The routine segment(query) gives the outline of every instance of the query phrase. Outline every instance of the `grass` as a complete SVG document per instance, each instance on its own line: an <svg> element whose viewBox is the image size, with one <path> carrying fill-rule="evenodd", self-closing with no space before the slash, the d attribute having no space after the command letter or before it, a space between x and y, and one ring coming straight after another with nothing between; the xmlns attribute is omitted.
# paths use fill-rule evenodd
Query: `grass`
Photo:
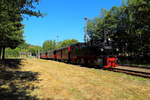
<svg viewBox="0 0 150 100"><path fill-rule="evenodd" d="M7 94L11 94L13 90L16 90L15 94L20 93L22 93L21 97L27 97L30 99L35 99L48 100L46 99L53 100L150 100L150 79L145 79L140 77L132 76L124 74L107 71L102 70L98 69L81 67L74 65L70 65L63 63L53 61L36 59L23 59L20 63L18 68L17 69L7 68L7 70L11 73L15 75L13 79L13 80L6 81L6 79L5 78L1 76L2 80L6 82L1 85L0 84L0 89L5 89L11 92L9 92L3 91ZM12 87L17 87L17 89L13 89L10 85L12 83L15 85ZM5 72L0 72L0 75L4 75ZM16 95L9 95L12 96L16 96L16 97L20 94ZM6 67L5 70L6 71Z"/></svg>
<svg viewBox="0 0 150 100"><path fill-rule="evenodd" d="M20 59L8 59L4 61L0 61L0 99L3 100L28 100L26 99L31 100L36 99L36 96L31 95L31 93L36 87L33 85L34 81L37 81L38 72L26 71L21 70L22 62L22 60Z"/></svg>

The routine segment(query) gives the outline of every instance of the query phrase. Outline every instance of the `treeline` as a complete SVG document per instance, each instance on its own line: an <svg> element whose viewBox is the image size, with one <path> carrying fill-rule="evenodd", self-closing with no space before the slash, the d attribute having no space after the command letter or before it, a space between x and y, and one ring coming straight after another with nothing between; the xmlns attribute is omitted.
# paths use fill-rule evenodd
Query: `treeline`
<svg viewBox="0 0 150 100"><path fill-rule="evenodd" d="M5 48L9 48L13 49L17 47L19 45L24 42L23 37L23 31L24 25L21 23L24 17L24 15L34 16L38 17L43 15L38 11L35 10L36 6L39 2L39 0L0 0L0 58L4 59L5 55Z"/></svg>
<svg viewBox="0 0 150 100"><path fill-rule="evenodd" d="M27 57L36 56L40 50L41 50L43 49L39 46L32 45L25 43L20 44L18 47L14 48L16 49L6 48L6 50L5 57L7 58L16 57L14 58L19 57Z"/></svg>
<svg viewBox="0 0 150 100"><path fill-rule="evenodd" d="M87 42L89 41L93 43L95 45L101 45L100 43L105 41L105 37L106 38L111 42L114 47L118 48L121 55L128 55L132 56L145 55L150 55L150 10L150 0L123 0L122 3L123 4L119 7L114 6L109 10L102 9L101 14L100 16L93 19L89 19L85 18L87 21L87 23L85 29L86 30L85 39Z"/></svg>
<svg viewBox="0 0 150 100"><path fill-rule="evenodd" d="M43 43L42 48L43 52L50 50L57 49L64 47L71 44L77 43L78 41L74 39L66 39L68 40L64 40L57 43L55 40L48 40Z"/></svg>
<svg viewBox="0 0 150 100"><path fill-rule="evenodd" d="M20 44L18 47L14 49L8 48L7 47L5 55L7 58L14 57L38 57L41 52L45 52L47 51L61 48L71 44L77 43L78 41L74 39L67 39L69 40L65 40L63 41L57 42L53 40L48 40L44 41L44 42L42 46L38 46L32 45L25 43Z"/></svg>

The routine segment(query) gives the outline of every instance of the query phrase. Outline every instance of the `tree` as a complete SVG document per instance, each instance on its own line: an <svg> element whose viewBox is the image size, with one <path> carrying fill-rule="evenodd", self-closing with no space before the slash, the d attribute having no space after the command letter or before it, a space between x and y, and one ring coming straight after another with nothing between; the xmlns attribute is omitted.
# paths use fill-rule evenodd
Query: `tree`
<svg viewBox="0 0 150 100"><path fill-rule="evenodd" d="M130 35L128 31L129 22L128 19L128 14L129 16L128 9L127 10L125 6L124 6L122 6L118 8L117 7L113 7L110 11L110 20L108 20L112 23L110 23L110 27L111 31L110 30L111 37L109 38L112 38L114 44L117 45L117 46L119 49L121 53L123 53L127 52L127 46L129 46L130 41L131 43L130 39Z"/></svg>
<svg viewBox="0 0 150 100"><path fill-rule="evenodd" d="M87 42L95 42L102 39L103 35L103 31L105 30L100 30L104 28L102 28L104 23L104 19L108 12L106 9L101 9L101 12L100 17L97 17L91 20L92 19L86 19L87 21L86 25L85 30L84 40Z"/></svg>
<svg viewBox="0 0 150 100"><path fill-rule="evenodd" d="M1 17L0 24L0 42L1 44L0 49L1 49L0 51L4 50L3 51L3 56L2 58L4 59L5 52L5 48L10 47L10 48L14 48L23 41L22 30L23 26L20 21L21 17L21 15L17 14L9 13L10 10L4 10L0 11L3 13L0 16Z"/></svg>
<svg viewBox="0 0 150 100"><path fill-rule="evenodd" d="M65 40L58 43L57 48L61 48L69 45L77 43L78 41L74 39L67 39L69 40Z"/></svg>
<svg viewBox="0 0 150 100"><path fill-rule="evenodd" d="M6 48L6 51L5 56L8 57L19 57L20 56L20 52L19 48L12 49L10 48Z"/></svg>
<svg viewBox="0 0 150 100"><path fill-rule="evenodd" d="M95 45L103 43L105 43L106 39L109 38L114 46L116 45L119 49L121 54L137 55L141 54L141 55L145 54L149 54L150 48L150 16L150 1L148 0L123 0L123 2L121 6L119 7L113 7L108 11L102 9L101 14L101 16L96 19L90 20L87 21L86 30L86 34L90 37L90 41L93 41L94 46Z"/></svg>
<svg viewBox="0 0 150 100"><path fill-rule="evenodd" d="M137 37L136 38L137 42L136 41L137 48L136 50L138 54L142 54L142 56L145 52L145 54L149 53L150 47L150 16L149 18L150 14L150 1L148 0L128 0L128 7L130 15L130 19L129 19L131 24L130 31L130 33L135 34L133 35Z"/></svg>
<svg viewBox="0 0 150 100"><path fill-rule="evenodd" d="M30 45L28 48L28 52L31 53L32 56L37 56L40 51L42 51L42 48L39 46Z"/></svg>
<svg viewBox="0 0 150 100"><path fill-rule="evenodd" d="M12 48L16 48L19 44L23 42L23 33L22 28L23 30L23 24L22 26L21 22L23 19L23 15L36 16L38 17L43 15L38 11L36 11L34 10L36 5L34 4L38 4L39 0L0 0L0 30L0 59L3 50L3 54L2 58L4 59L5 52L5 48L9 47Z"/></svg>
<svg viewBox="0 0 150 100"><path fill-rule="evenodd" d="M44 42L42 47L44 51L52 50L56 48L56 42L52 40L48 40L44 41Z"/></svg>

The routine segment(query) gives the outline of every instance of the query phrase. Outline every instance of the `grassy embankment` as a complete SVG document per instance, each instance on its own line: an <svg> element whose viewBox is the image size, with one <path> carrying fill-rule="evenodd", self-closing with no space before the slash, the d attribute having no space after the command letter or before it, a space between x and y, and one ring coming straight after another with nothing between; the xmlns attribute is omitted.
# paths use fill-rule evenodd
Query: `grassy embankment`
<svg viewBox="0 0 150 100"><path fill-rule="evenodd" d="M100 100L150 100L150 79L146 79L142 78L114 72L106 71L98 69L89 68L81 67L73 65L70 65L58 62L45 60L35 59L25 59L23 60L19 60L11 63L11 61L7 61L7 63L3 63L3 66L1 63L0 78L0 92L0 98L6 98L10 97L10 100L18 98L18 97L23 99L41 99L46 100L44 99L55 100Z"/></svg>

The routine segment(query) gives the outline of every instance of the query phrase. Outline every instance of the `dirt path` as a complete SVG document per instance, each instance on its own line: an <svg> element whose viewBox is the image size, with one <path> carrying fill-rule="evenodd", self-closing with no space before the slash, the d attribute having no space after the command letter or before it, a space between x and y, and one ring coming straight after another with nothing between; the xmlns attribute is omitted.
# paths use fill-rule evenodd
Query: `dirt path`
<svg viewBox="0 0 150 100"><path fill-rule="evenodd" d="M32 95L36 95L37 97L41 99L58 100L111 100L150 100L150 80L137 77L135 77L123 74L100 70L98 69L86 68L73 65L70 65L58 62L45 60L35 59L27 59L22 62L23 64L22 71L27 71L38 72L39 76L38 77L40 81L38 82L34 82L33 84L38 87L38 88L33 91L32 90Z"/></svg>

